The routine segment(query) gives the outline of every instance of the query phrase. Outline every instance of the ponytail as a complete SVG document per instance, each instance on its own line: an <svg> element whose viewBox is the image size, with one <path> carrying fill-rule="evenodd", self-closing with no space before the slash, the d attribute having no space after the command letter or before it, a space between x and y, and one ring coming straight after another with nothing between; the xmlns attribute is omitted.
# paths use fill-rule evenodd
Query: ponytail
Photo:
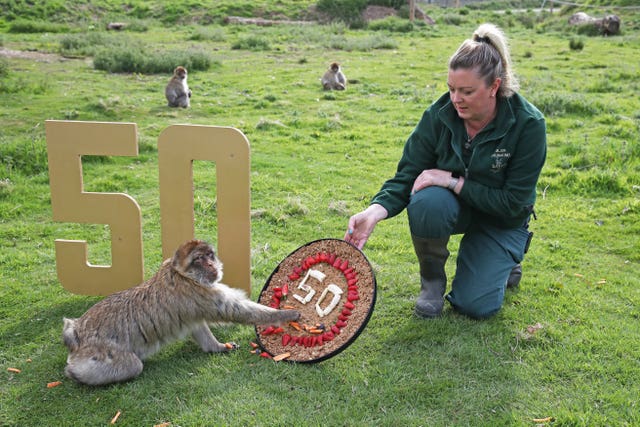
<svg viewBox="0 0 640 427"><path fill-rule="evenodd" d="M493 24L482 24L474 31L472 38L464 41L449 61L449 68L455 70L460 68L475 70L488 86L492 84L496 78L501 78L501 83L497 93L498 97L509 97L519 90L519 84L513 73L507 40L503 32Z"/></svg>

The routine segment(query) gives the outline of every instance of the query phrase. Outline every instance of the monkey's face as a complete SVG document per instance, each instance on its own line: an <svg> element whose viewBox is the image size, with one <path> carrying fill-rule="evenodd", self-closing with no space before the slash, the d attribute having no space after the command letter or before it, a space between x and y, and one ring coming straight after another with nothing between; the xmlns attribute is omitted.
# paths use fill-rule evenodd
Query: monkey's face
<svg viewBox="0 0 640 427"><path fill-rule="evenodd" d="M196 252L192 262L192 267L191 269L195 275L199 277L198 281L204 284L210 285L221 280L223 272L222 271L222 266L213 249L210 247Z"/></svg>
<svg viewBox="0 0 640 427"><path fill-rule="evenodd" d="M184 67L180 66L179 66L175 69L174 74L175 76L181 80L185 79L187 76L187 71Z"/></svg>
<svg viewBox="0 0 640 427"><path fill-rule="evenodd" d="M218 259L212 246L203 241L192 241L186 243L179 248L174 257L173 264L174 268L184 275L206 286L209 286L221 280L223 275L223 266L220 260Z"/></svg>
<svg viewBox="0 0 640 427"><path fill-rule="evenodd" d="M331 70L335 72L337 72L339 69L339 64L337 63L332 63L331 66Z"/></svg>

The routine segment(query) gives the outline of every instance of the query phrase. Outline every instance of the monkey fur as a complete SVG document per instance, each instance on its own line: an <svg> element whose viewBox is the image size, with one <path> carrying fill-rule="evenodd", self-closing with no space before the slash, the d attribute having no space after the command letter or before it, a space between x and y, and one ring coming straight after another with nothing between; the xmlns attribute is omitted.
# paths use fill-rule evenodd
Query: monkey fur
<svg viewBox="0 0 640 427"><path fill-rule="evenodd" d="M65 374L77 382L89 385L101 385L129 380L139 375L143 369L143 361L158 351L164 345L191 335L205 353L226 352L238 346L219 343L209 328L209 324L219 322L230 322L244 324L279 324L299 319L300 313L294 310L277 310L254 302L247 298L243 291L231 288L221 283L223 265L217 257L212 246L201 240L192 240L181 245L172 258L166 260L155 275L142 284L107 297L93 306L83 315L77 319L64 318L63 340L69 352Z"/></svg>
<svg viewBox="0 0 640 427"><path fill-rule="evenodd" d="M169 81L165 89L165 94L169 107L179 107L186 108L190 106L190 100L192 93L187 84L187 78L188 72L182 65L175 68L173 76Z"/></svg>
<svg viewBox="0 0 640 427"><path fill-rule="evenodd" d="M321 79L322 85L325 90L345 90L347 85L347 81L346 77L342 71L340 66L337 62L333 62L328 69L324 74Z"/></svg>

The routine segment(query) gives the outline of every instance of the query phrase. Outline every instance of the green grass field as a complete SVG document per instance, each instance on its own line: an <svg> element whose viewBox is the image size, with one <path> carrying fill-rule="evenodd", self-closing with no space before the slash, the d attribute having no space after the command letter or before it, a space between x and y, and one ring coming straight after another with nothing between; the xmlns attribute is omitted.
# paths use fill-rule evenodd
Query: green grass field
<svg viewBox="0 0 640 427"><path fill-rule="evenodd" d="M350 426L627 426L640 425L637 382L640 377L640 113L640 13L634 8L588 8L594 17L614 12L623 18L622 34L613 37L587 36L565 25L572 11L504 13L470 9L424 8L437 21L435 26L417 24L408 32L394 20L377 28L351 29L341 24L263 27L206 22L198 17L220 14L233 2L222 1L218 10L191 1L191 21L160 20L156 6L167 2L129 2L136 15L118 12L120 2L104 1L104 16L69 18L50 12L63 32L12 32L9 2L0 6L0 50L22 52L22 57L0 55L0 363L0 426L107 426L118 411L117 426L295 425ZM343 236L348 217L364 207L386 178L393 174L404 143L426 107L446 90L447 59L481 21L500 24L509 37L522 91L547 116L549 155L539 183L533 246L524 262L521 289L508 292L502 312L487 321L473 321L447 310L442 318L425 322L412 315L420 284L405 214L379 224L364 251L376 270L379 297L371 321L357 340L341 354L314 366L272 362L249 353L255 331L249 326L224 326L213 330L220 340L239 342L241 350L224 356L203 354L190 339L170 346L146 362L143 374L134 381L101 388L81 387L63 376L67 350L61 342L62 317L77 317L100 298L74 295L63 289L56 276L54 239L86 239L92 264L110 264L109 227L52 221L44 124L46 119L137 123L140 150L138 157L89 157L83 160L85 191L128 193L142 209L145 277L156 271L161 261L157 145L159 132L173 124L232 126L242 131L251 143L252 229L252 296L254 300L273 269L293 250L314 239ZM193 105L187 110L167 108L163 90L170 73L112 73L94 68L93 56L136 49L169 61L180 52L194 53L209 62L189 74ZM193 170L197 237L216 242L215 163L197 161ZM345 92L322 92L319 77L331 61L339 61L351 83ZM300 19L310 2L266 2L281 11L265 15ZM105 32L103 22L134 17L137 31ZM459 236L453 238L447 270L452 278ZM46 14L26 17L28 23L41 22ZM582 42L582 49L571 49L570 40ZM46 388L51 381L63 381L59 387Z"/></svg>

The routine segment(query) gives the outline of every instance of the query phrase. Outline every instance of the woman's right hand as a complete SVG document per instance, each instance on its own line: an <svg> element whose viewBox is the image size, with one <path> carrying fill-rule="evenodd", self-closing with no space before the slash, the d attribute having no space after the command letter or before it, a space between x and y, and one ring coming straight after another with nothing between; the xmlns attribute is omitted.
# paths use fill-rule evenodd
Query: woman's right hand
<svg viewBox="0 0 640 427"><path fill-rule="evenodd" d="M348 224L348 228L343 239L360 249L362 249L373 231L378 222L384 219L388 216L388 212L382 205L376 204L372 204L366 209L350 217Z"/></svg>

